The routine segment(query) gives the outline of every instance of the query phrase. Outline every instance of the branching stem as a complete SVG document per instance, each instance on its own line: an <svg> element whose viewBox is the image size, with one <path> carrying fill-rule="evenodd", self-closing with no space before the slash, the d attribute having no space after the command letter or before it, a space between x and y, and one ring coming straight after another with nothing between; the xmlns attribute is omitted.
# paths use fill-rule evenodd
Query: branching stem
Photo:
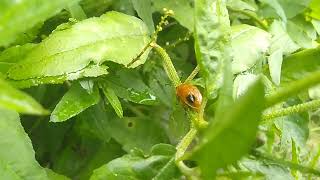
<svg viewBox="0 0 320 180"><path fill-rule="evenodd" d="M151 44L156 43L157 39L158 33L163 30L163 26L168 24L167 18L170 16L171 16L175 13L171 10L168 10L164 8L163 10L165 14L161 17L161 21L159 23L156 27L156 29L152 36L150 41L145 46L141 51L131 62L127 64L127 67L129 67L134 63L140 59L140 58L145 52L149 47L150 49Z"/></svg>
<svg viewBox="0 0 320 180"><path fill-rule="evenodd" d="M208 123L203 119L204 109L207 101L205 99L203 104L202 104L200 112L197 112L190 110L187 111L188 115L191 120L191 127L189 131L182 139L179 143L176 148L177 151L175 155L175 162L183 174L187 176L192 179L199 174L195 168L190 168L185 165L182 158L184 155L187 149L192 142L196 136L199 128L207 127ZM127 66L128 67L137 61L148 48L154 48L156 52L160 55L163 61L164 68L169 78L173 82L174 87L178 87L181 83L179 76L173 64L171 59L165 49L160 46L156 43L157 35L162 30L162 26L168 23L166 19L168 16L173 14L173 12L169 10L169 11L165 9L165 16L161 17L161 20L154 33L151 40L143 49L136 58L131 61ZM196 76L199 71L199 66L197 66L189 76L186 80L186 82L190 81Z"/></svg>
<svg viewBox="0 0 320 180"><path fill-rule="evenodd" d="M304 112L312 110L319 108L320 108L320 100L314 100L309 102L308 102L292 106L287 108L279 109L276 110L268 113L264 113L262 116L262 120L267 120L275 118L292 114L297 113Z"/></svg>

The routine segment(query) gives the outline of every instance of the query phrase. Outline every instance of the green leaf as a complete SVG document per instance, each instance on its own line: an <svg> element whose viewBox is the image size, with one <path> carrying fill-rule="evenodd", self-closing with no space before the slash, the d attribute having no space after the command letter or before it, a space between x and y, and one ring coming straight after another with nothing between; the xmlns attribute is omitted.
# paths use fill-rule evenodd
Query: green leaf
<svg viewBox="0 0 320 180"><path fill-rule="evenodd" d="M65 146L65 139L70 133L71 128L73 124L71 121L61 124L54 124L49 122L49 118L45 118L41 117L36 118L32 117L27 119L23 116L21 121L24 127L26 132L28 132L36 153L36 158L41 165L47 165L47 162L54 162L62 148ZM49 167L52 168L52 166Z"/></svg>
<svg viewBox="0 0 320 180"><path fill-rule="evenodd" d="M80 120L78 125L77 125L80 130L82 135L98 138L103 141L108 141L110 138L110 136L120 144L121 144L123 149L128 152L133 149L137 148L141 149L146 152L149 151L152 146L159 143L166 143L169 141L164 128L160 124L158 116L156 114L156 118L148 117L127 117L119 118L115 113L111 106L104 107L102 102L96 105L91 107L76 117Z"/></svg>
<svg viewBox="0 0 320 180"><path fill-rule="evenodd" d="M194 29L194 21L193 16L194 18L194 13L192 3L194 1L190 0L173 0L175 1L169 0L151 0L151 1L153 4L154 9L159 12L163 12L163 8L165 8L169 10L173 10L174 11L174 15L173 16L182 26L186 27L189 31L193 31Z"/></svg>
<svg viewBox="0 0 320 180"><path fill-rule="evenodd" d="M320 34L320 20L312 20L311 22L313 25L319 36Z"/></svg>
<svg viewBox="0 0 320 180"><path fill-rule="evenodd" d="M158 119L140 116L136 117L124 117L120 119L114 112L111 107L106 107L105 111L105 115L106 119L101 124L102 128L109 132L110 136L123 146L123 149L128 152L134 148L138 148L144 151L144 152L148 152L153 145L160 143L168 143L168 138L163 127L162 127L158 121Z"/></svg>
<svg viewBox="0 0 320 180"><path fill-rule="evenodd" d="M280 49L271 53L271 54L268 59L269 68L270 72L270 75L272 80L276 85L280 85L281 72L281 68L283 60L283 53L281 49Z"/></svg>
<svg viewBox="0 0 320 180"><path fill-rule="evenodd" d="M231 34L232 42L231 40L233 58L232 65L232 72L235 74L248 70L260 61L261 62L267 50L270 45L271 38L269 34L265 31L256 27L243 24L239 25L231 27Z"/></svg>
<svg viewBox="0 0 320 180"><path fill-rule="evenodd" d="M281 21L277 20L276 20L271 24L270 29L270 33L272 34L272 38L271 43L272 41L270 48L270 53L272 53L278 50L281 50L285 56L299 49L300 47L299 45L295 43L289 35L286 28Z"/></svg>
<svg viewBox="0 0 320 180"><path fill-rule="evenodd" d="M292 116L287 116L282 118L278 118L276 122L276 125L282 133L281 136L281 146L283 150L287 150L290 146L291 145L291 141L294 140L295 141L297 146L302 149L306 146L306 142L308 138L309 132L308 125L308 119L305 118L298 115L290 115Z"/></svg>
<svg viewBox="0 0 320 180"><path fill-rule="evenodd" d="M89 179L94 169L95 169L105 164L114 159L123 155L125 153L121 150L121 146L113 141L107 143L100 140L94 137L84 136L81 134L80 129L74 128L69 132L69 136L64 139L66 144L62 147L59 153L57 153L55 158L52 162L52 167L54 171L68 176L73 179L85 180ZM85 120L89 121L92 119L87 119Z"/></svg>
<svg viewBox="0 0 320 180"><path fill-rule="evenodd" d="M25 133L20 121L18 113L11 111L0 109L0 130L1 128L0 135L1 138L0 143L1 148L0 149L0 171L4 171L6 175L13 179L22 179L26 180L43 179L48 179L45 171L38 163L35 158L35 153L33 149L32 144L27 134ZM1 174L1 178L5 178Z"/></svg>
<svg viewBox="0 0 320 180"><path fill-rule="evenodd" d="M39 23L38 23L30 29L29 29L25 32L18 34L14 42L9 44L11 45L9 46L16 45L25 45L27 43L32 43L36 41L37 41L38 35L42 32L40 32L44 24L45 23L41 22Z"/></svg>
<svg viewBox="0 0 320 180"><path fill-rule="evenodd" d="M47 168L45 169L49 180L71 180L65 176L61 175L56 173L50 169Z"/></svg>
<svg viewBox="0 0 320 180"><path fill-rule="evenodd" d="M67 80L68 80L66 76L62 75L64 76L47 77L43 78L30 79L22 80L13 80L7 79L8 82L13 86L17 88L28 88L33 86L37 86L43 84L61 84Z"/></svg>
<svg viewBox="0 0 320 180"><path fill-rule="evenodd" d="M287 18L285 12L283 8L278 0L261 0L261 2L262 2L269 5L271 7L275 10L277 14L281 19L284 23L285 24L287 20Z"/></svg>
<svg viewBox="0 0 320 180"><path fill-rule="evenodd" d="M152 33L154 30L154 24L153 20L152 15L151 1L149 0L131 0L133 5L139 16L146 24L148 27L150 33Z"/></svg>
<svg viewBox="0 0 320 180"><path fill-rule="evenodd" d="M245 2L241 0L228 0L227 2L227 6L233 8L231 9L244 10L256 11L256 8L251 4L247 2Z"/></svg>
<svg viewBox="0 0 320 180"><path fill-rule="evenodd" d="M2 108L14 110L20 113L32 114L39 115L43 115L48 114L48 111L43 108L39 103L30 96L23 92L16 89L11 86L6 82L5 81L0 79L0 107Z"/></svg>
<svg viewBox="0 0 320 180"><path fill-rule="evenodd" d="M170 86L167 85L171 83L164 69L159 67L153 67L148 74L148 83L150 87L150 91L153 92L154 92L154 96L163 104L168 107L173 107L172 103L172 99L175 99L175 90ZM146 67L147 63L146 65L143 67Z"/></svg>
<svg viewBox="0 0 320 180"><path fill-rule="evenodd" d="M97 88L96 87L92 93L87 92L84 88L81 87L79 83L75 82L71 87L69 91L64 95L60 101L56 106L50 117L50 121L53 122L62 122L67 120L75 116L89 107L93 105L98 103L100 98L99 93Z"/></svg>
<svg viewBox="0 0 320 180"><path fill-rule="evenodd" d="M246 93L249 87L257 80L259 76L252 74L240 74L235 78L233 86L233 99L237 99Z"/></svg>
<svg viewBox="0 0 320 180"><path fill-rule="evenodd" d="M292 147L292 141L294 141L296 146L300 149L301 149L305 148L306 144L309 134L309 130L308 126L309 122L308 115L307 113L298 113L300 114L295 113L288 116L281 117L275 119L275 123L276 127L280 130L281 134L281 149L285 151ZM302 103L300 100L296 99L291 99L285 103L285 107L288 107Z"/></svg>
<svg viewBox="0 0 320 180"><path fill-rule="evenodd" d="M257 160L248 159L244 159L241 163L246 168L250 170L250 172L258 173L262 173L265 177L266 180L283 179L287 179L292 180L294 179L290 173L290 171L286 168L272 162L265 162Z"/></svg>
<svg viewBox="0 0 320 180"><path fill-rule="evenodd" d="M110 138L111 138L109 133L104 127L106 126L107 120L107 115L103 106L102 105L102 101L96 105L94 105L78 115L76 118L77 118L77 122L76 127L82 136L86 136L93 137L100 139L100 140L105 142L109 142Z"/></svg>
<svg viewBox="0 0 320 180"><path fill-rule="evenodd" d="M151 154L149 155L144 155L137 150L129 154L123 156L114 160L103 166L95 170L90 180L111 179L128 179L132 180L139 179L158 179L156 180L164 179L177 179L180 175L178 170L172 162L172 158L175 152L175 148L173 146L164 144L159 144L152 147ZM167 172L163 173L166 168L169 168Z"/></svg>
<svg viewBox="0 0 320 180"><path fill-rule="evenodd" d="M33 49L36 45L34 44L27 44L20 46L21 45L14 46L6 49L2 52L0 54L0 72L4 74L8 73L7 72L10 68L12 66L16 63L18 62L25 57L26 54Z"/></svg>
<svg viewBox="0 0 320 180"><path fill-rule="evenodd" d="M51 76L60 76L72 73L77 73L89 65L90 63L99 66L106 61L112 61L124 65L126 65L134 59L140 52L149 40L148 32L147 28L143 22L137 18L116 12L108 12L100 17L96 17L84 20L75 24L69 28L56 31L43 41L28 54L25 59L10 69L8 73L8 77L15 80L33 79ZM140 60L130 67L135 67L143 63L149 53L144 53Z"/></svg>
<svg viewBox="0 0 320 180"><path fill-rule="evenodd" d="M311 0L310 4L309 5L310 9L312 10L310 14L310 16L317 19L318 20L320 20L320 0Z"/></svg>
<svg viewBox="0 0 320 180"><path fill-rule="evenodd" d="M287 29L288 33L290 36L297 44L303 48L312 48L316 47L315 43L313 42L315 41L317 36L315 30L310 22L306 22L305 18L303 17L297 17L292 20L288 21L287 25Z"/></svg>
<svg viewBox="0 0 320 180"><path fill-rule="evenodd" d="M292 18L303 12L307 7L311 1L312 0L276 0L280 3L284 10L288 19Z"/></svg>
<svg viewBox="0 0 320 180"><path fill-rule="evenodd" d="M230 107L222 118L215 118L213 122L206 131L202 140L197 148L196 147L191 157L198 162L202 171L202 175L207 178L212 178L218 168L223 168L232 163L234 163L249 152L256 139L256 133L258 129L259 120L264 106L264 94L263 85L260 80L248 89L247 93L244 95ZM223 112L226 112L225 108Z"/></svg>
<svg viewBox="0 0 320 180"><path fill-rule="evenodd" d="M22 34L22 33L31 28L37 24L42 22L52 16L56 14L64 8L70 3L79 1L77 0L71 0L73 1L65 0L48 1L28 0L21 0L19 1L7 0L0 2L0 46L6 46L15 41L18 35Z"/></svg>
<svg viewBox="0 0 320 180"><path fill-rule="evenodd" d="M105 83L101 83L100 85L102 90L103 90L103 92L106 97L118 116L118 117L122 118L123 116L123 110L121 104L121 103L118 98L114 90L106 85Z"/></svg>
<svg viewBox="0 0 320 180"><path fill-rule="evenodd" d="M175 106L173 106L173 109L168 123L168 132L171 144L178 144L183 137L185 135L186 135L190 128L190 123L191 122L187 121L188 117L184 108L177 102Z"/></svg>
<svg viewBox="0 0 320 180"><path fill-rule="evenodd" d="M0 163L0 170L1 178L4 179L17 180L21 180L21 178L16 174L15 173L13 170L7 167L6 166L6 165L1 162Z"/></svg>
<svg viewBox="0 0 320 180"><path fill-rule="evenodd" d="M134 16L135 15L135 11L131 0L116 0L118 1L113 1L112 4L112 9L116 10L114 11L122 12L122 13Z"/></svg>
<svg viewBox="0 0 320 180"><path fill-rule="evenodd" d="M298 80L306 76L311 73L319 70L320 68L319 64L320 62L319 60L320 56L320 48L315 48L313 49L307 49L291 55L285 58L282 64L281 81L281 85L283 86L293 81Z"/></svg>
<svg viewBox="0 0 320 180"><path fill-rule="evenodd" d="M67 75L56 76L48 77L37 78L33 79L19 80L8 80L12 85L18 88L28 88L34 86L38 86L42 84L61 84L67 80L73 81L81 78L90 77L97 77L108 74L108 70L107 72L108 67L103 65L99 66L94 65L90 65L77 72L67 74Z"/></svg>
<svg viewBox="0 0 320 180"><path fill-rule="evenodd" d="M217 89L220 87L220 70L223 65L224 59L230 59L230 35L231 31L228 13L225 0L215 0L214 2L207 0L196 0L195 3L195 31L194 35L195 41L195 49L198 65L199 63L202 75L205 79L206 87L206 94L210 95Z"/></svg>
<svg viewBox="0 0 320 180"><path fill-rule="evenodd" d="M135 70L121 69L112 74L106 78L101 82L105 84L105 86L109 87L114 90L115 94L119 97L135 103L149 105L153 105L157 103L158 99L155 95L150 89L143 81L143 77L136 71Z"/></svg>
<svg viewBox="0 0 320 180"><path fill-rule="evenodd" d="M73 80L85 77L97 77L108 74L108 70L107 72L108 67L103 65L99 66L94 65L90 65L88 66L82 70L77 72L78 73L70 73L67 78L69 80Z"/></svg>
<svg viewBox="0 0 320 180"><path fill-rule="evenodd" d="M106 12L109 9L113 2L113 0L83 0L79 2L79 3L85 12L88 17L99 16Z"/></svg>
<svg viewBox="0 0 320 180"><path fill-rule="evenodd" d="M294 42L287 32L286 28L281 21L275 20L271 25L270 29L270 33L273 35L272 38L272 42L270 48L270 55L268 58L268 62L270 73L271 78L273 82L277 85L279 85L281 81L281 68L283 60L283 56L286 55L290 54L300 48L300 46Z"/></svg>
<svg viewBox="0 0 320 180"><path fill-rule="evenodd" d="M210 119L207 121L211 122L215 120L213 119L223 119L225 115L225 109L229 109L232 104L234 103L233 92L233 75L231 69L231 64L230 59L224 59L224 60L221 64L221 77L223 80L221 87L221 88L219 91L219 99L217 103L217 107L215 110L214 114L211 114L208 118Z"/></svg>

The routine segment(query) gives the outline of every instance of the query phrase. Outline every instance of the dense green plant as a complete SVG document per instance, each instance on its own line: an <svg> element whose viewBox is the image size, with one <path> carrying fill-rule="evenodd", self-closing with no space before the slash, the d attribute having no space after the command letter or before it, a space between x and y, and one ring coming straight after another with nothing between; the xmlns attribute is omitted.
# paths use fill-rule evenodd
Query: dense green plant
<svg viewBox="0 0 320 180"><path fill-rule="evenodd" d="M50 179L54 180L71 179L147 179L316 179L320 177L320 127L320 68L320 0L118 0L59 0L49 1L27 0L0 0L0 179ZM176 88L185 83L198 87L202 94L202 104L198 107L191 107L185 104Z"/></svg>

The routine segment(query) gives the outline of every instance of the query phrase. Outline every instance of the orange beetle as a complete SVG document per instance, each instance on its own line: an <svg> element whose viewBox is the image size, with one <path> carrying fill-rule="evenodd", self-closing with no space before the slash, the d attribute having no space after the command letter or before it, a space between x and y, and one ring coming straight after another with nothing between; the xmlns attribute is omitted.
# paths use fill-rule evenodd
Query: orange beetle
<svg viewBox="0 0 320 180"><path fill-rule="evenodd" d="M176 88L176 95L179 97L180 101L189 106L197 111L199 111L202 101L202 96L200 92L196 86L189 84L185 83L180 85Z"/></svg>

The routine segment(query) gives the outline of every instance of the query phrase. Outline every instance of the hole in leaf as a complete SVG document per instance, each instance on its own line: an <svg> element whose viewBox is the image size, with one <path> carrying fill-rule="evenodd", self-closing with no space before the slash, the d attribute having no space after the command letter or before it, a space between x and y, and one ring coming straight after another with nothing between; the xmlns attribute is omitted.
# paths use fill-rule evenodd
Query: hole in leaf
<svg viewBox="0 0 320 180"><path fill-rule="evenodd" d="M133 127L133 122L128 122L127 126L130 128Z"/></svg>

